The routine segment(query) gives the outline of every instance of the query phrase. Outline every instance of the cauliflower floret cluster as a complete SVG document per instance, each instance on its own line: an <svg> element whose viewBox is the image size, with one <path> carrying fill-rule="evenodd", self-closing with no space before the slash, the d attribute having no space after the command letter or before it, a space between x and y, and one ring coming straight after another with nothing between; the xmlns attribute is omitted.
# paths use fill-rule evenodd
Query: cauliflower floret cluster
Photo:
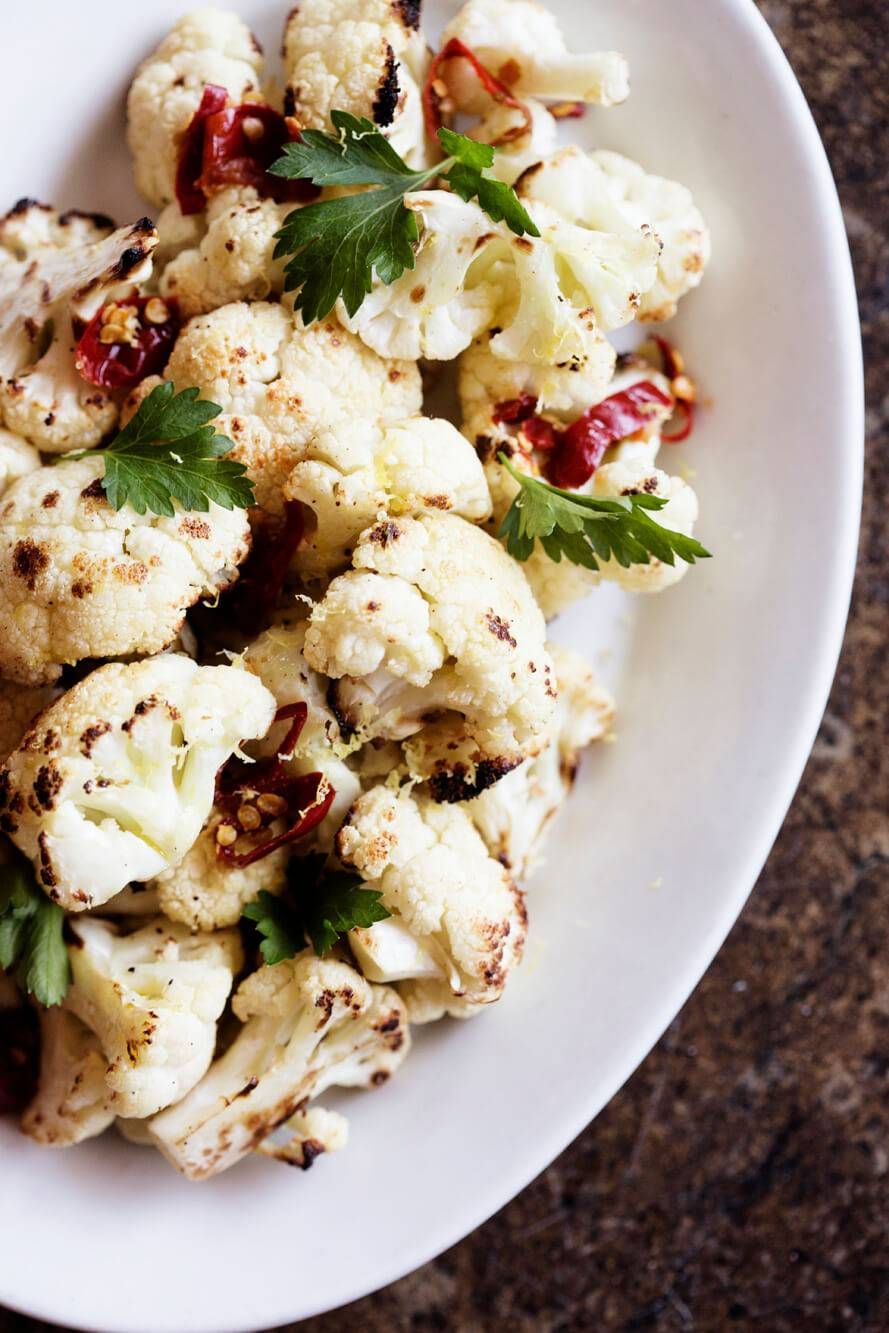
<svg viewBox="0 0 889 1333"><path fill-rule="evenodd" d="M391 917L370 927L353 929L349 934L351 948L365 976L376 982L398 982L411 1019L422 1022L448 1014L466 1018L500 997L511 970L521 959L526 925L524 898L502 865L491 856L465 809L379 786L359 797L337 838L338 855L378 889Z"/></svg>
<svg viewBox="0 0 889 1333"><path fill-rule="evenodd" d="M280 204L269 198L261 198L253 186L237 186L215 193L209 200L205 213L185 218L176 203L168 205L157 222L161 245L174 252L161 273L159 288L163 297L177 299L181 314L187 318L211 311L233 302L259 300L283 291L283 263L274 260L275 236L294 204Z"/></svg>
<svg viewBox="0 0 889 1333"><path fill-rule="evenodd" d="M332 1086L369 1088L383 1083L400 1065L410 1046L403 1002L391 988L371 984L345 962L301 953L291 961L263 967L243 981L233 1000L234 1013L243 1025L230 1047L184 1100L153 1119L148 1127L157 1145L177 1169L193 1180L219 1173L261 1145L310 1100ZM295 1136L304 1139L304 1126L297 1121Z"/></svg>
<svg viewBox="0 0 889 1333"><path fill-rule="evenodd" d="M608 735L615 710L612 695L599 684L587 663L575 653L557 644L548 644L558 683L558 703L549 728L547 743L542 750L464 807L493 857L520 880L525 879L538 862L542 843L551 823L573 786L582 749Z"/></svg>
<svg viewBox="0 0 889 1333"><path fill-rule="evenodd" d="M114 232L109 221L82 214L59 214L31 200L22 200L0 222L0 419L7 428L45 453L94 447L116 422L119 407L112 396L81 378L76 363L76 344L89 318L123 285L140 282L149 276L158 233L148 218Z"/></svg>
<svg viewBox="0 0 889 1333"><path fill-rule="evenodd" d="M416 775L430 780L437 799L463 800L492 783L536 749L553 710L556 693L544 640L544 622L520 568L488 534L454 515L441 515L384 521L363 534L355 550L352 570L335 578L311 614L304 652L310 666L337 680L334 703L341 721L365 738L416 739L406 752Z"/></svg>
<svg viewBox="0 0 889 1333"><path fill-rule="evenodd" d="M405 195L405 206L417 214L421 233L414 266L388 286L378 280L354 316L349 317L342 302L337 306L341 321L377 353L414 359L449 360L457 356L482 330L492 325L500 297L496 281L472 278L479 266L478 259L496 235L489 218L475 203L467 203L454 194L437 190Z"/></svg>
<svg viewBox="0 0 889 1333"><path fill-rule="evenodd" d="M302 125L313 128L327 128L332 110L338 109L373 121L408 164L419 167L423 163L425 144L420 92L428 56L420 29L421 0L303 0L292 9L284 33L284 56L287 85L285 105Z"/></svg>
<svg viewBox="0 0 889 1333"><path fill-rule="evenodd" d="M371 422L397 421L421 411L422 393L418 370L412 362L381 358L332 319L306 327L287 307L267 302L237 302L191 320L179 336L164 374L177 388L198 387L202 396L222 406L223 414L214 424L235 442L231 457L245 465L255 483L257 504L275 514L282 511L286 481L316 433L360 420ZM140 387L143 397L154 384L150 380Z"/></svg>
<svg viewBox="0 0 889 1333"><path fill-rule="evenodd" d="M66 1147L99 1135L114 1121L116 1113L106 1081L107 1062L96 1034L70 1011L57 1007L40 1011L40 1070L38 1091L22 1115L20 1126L26 1135L45 1146Z"/></svg>
<svg viewBox="0 0 889 1333"><path fill-rule="evenodd" d="M132 880L145 881L180 862L194 843L212 808L217 771L243 741L266 734L276 711L273 697L253 674L228 666L199 667L185 656L170 654L124 665L114 663L98 668L45 710L0 771L0 827L33 862L38 880L50 897L70 912L79 912L108 901Z"/></svg>
<svg viewBox="0 0 889 1333"><path fill-rule="evenodd" d="M588 154L571 145L526 171L516 189L528 201L541 201L575 224L595 232L642 231L656 236L660 247L654 279L639 290L637 316L643 321L664 321L675 315L680 298L699 284L710 255L709 231L686 186L645 172L641 166L617 153L601 150Z"/></svg>
<svg viewBox="0 0 889 1333"><path fill-rule="evenodd" d="M23 438L10 431L0 428L0 497L18 479L40 466L39 452Z"/></svg>
<svg viewBox="0 0 889 1333"><path fill-rule="evenodd" d="M233 13L206 7L181 18L157 48L140 66L129 91L127 105L127 140L132 154L137 188L149 202L162 208L174 199L177 168L182 137L199 106L205 85L223 86L236 104L258 94L263 64L262 49L245 24Z"/></svg>
<svg viewBox="0 0 889 1333"><path fill-rule="evenodd" d="M308 444L303 460L293 469L285 488L286 498L300 501L311 513L306 536L295 557L295 566L307 580L330 575L347 565L360 533L378 520L428 511L456 513L475 523L488 518L492 508L484 471L474 449L449 421L419 416L389 425L359 424L318 433Z"/></svg>
<svg viewBox="0 0 889 1333"><path fill-rule="evenodd" d="M463 42L492 73L520 97L585 102L610 107L625 100L629 92L629 74L626 60L616 52L569 54L556 16L535 0L469 0L445 29L441 45L455 38ZM487 106L486 96L471 71L460 71L458 61L451 62L459 67L455 73L448 72L448 92L462 111L484 111Z"/></svg>
<svg viewBox="0 0 889 1333"><path fill-rule="evenodd" d="M153 880L152 887L156 890L158 910L169 920L183 924L195 931L212 931L237 924L246 905L255 900L262 890L277 895L285 886L288 855L285 847L276 849L261 860L243 867L229 865L218 856L219 817L215 814L204 828L182 861ZM106 906L110 912L114 905L114 900Z"/></svg>
<svg viewBox="0 0 889 1333"><path fill-rule="evenodd" d="M244 963L240 937L235 929L202 936L158 918L128 934L100 918L82 918L71 926L75 941L69 948L73 982L64 1006L96 1034L106 1062L105 1077L109 1107L116 1116L145 1118L181 1099L202 1077L211 1063L216 1041L216 1025L231 991L234 976Z"/></svg>
<svg viewBox="0 0 889 1333"><path fill-rule="evenodd" d="M173 518L138 513L129 505L113 510L102 489L103 459L91 456L54 467L42 467L17 481L0 500L0 672L26 684L52 682L64 666L86 658L161 651L173 641L183 622L186 610L204 595L213 596L233 582L249 550L250 532L246 512L211 504L207 513L177 512Z"/></svg>

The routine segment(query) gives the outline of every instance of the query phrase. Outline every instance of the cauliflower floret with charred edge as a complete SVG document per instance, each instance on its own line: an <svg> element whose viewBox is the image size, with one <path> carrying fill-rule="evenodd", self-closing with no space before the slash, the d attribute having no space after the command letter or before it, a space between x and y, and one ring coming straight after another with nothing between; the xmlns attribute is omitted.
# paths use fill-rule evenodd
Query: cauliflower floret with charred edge
<svg viewBox="0 0 889 1333"><path fill-rule="evenodd" d="M53 467L42 467L17 481L0 500L0 672L25 683L51 682L60 676L62 666L82 659L161 651L175 639L189 607L203 596L214 596L234 582L251 545L247 511L210 504L207 513L177 511L173 518L138 513L128 504L114 511L100 486L105 467L102 457L90 456Z"/></svg>
<svg viewBox="0 0 889 1333"><path fill-rule="evenodd" d="M0 770L0 827L34 863L38 881L50 897L68 911L79 912L108 901L131 881L147 881L184 858L211 812L217 772L243 741L266 734L275 713L274 698L254 675L232 666L199 667L185 656L169 654L134 663L104 665L83 679L44 712Z"/></svg>
<svg viewBox="0 0 889 1333"><path fill-rule="evenodd" d="M313 516L293 563L303 577L310 580L329 576L347 565L360 533L379 519L427 511L454 512L473 522L483 521L492 511L485 474L473 448L454 426L442 419L417 417L387 426L360 423L319 434L309 443L304 460L297 464L285 487L286 498L300 501Z"/></svg>
<svg viewBox="0 0 889 1333"><path fill-rule="evenodd" d="M363 533L353 557L353 569L335 578L311 614L304 652L309 665L337 681L333 702L341 724L352 728L364 739L402 739L421 733L411 757L416 776L430 779L437 800L465 800L500 777L538 747L553 709L556 692L544 641L544 623L520 568L491 536L454 515L441 515L386 521ZM434 744L424 741L435 721Z"/></svg>
<svg viewBox="0 0 889 1333"><path fill-rule="evenodd" d="M360 777L348 761L353 748L342 736L339 725L327 702L328 682L307 664L303 651L307 626L305 607L293 612L280 612L269 628L248 647L243 660L246 669L255 673L272 693L279 708L295 703L306 703L308 716L291 755L284 762L288 771L297 776L321 772L334 791L333 803L323 821L301 845L325 852L332 851L335 836L353 802L361 791ZM281 749L290 723L285 720L274 725L265 738L249 747L251 753L260 758L276 757Z"/></svg>
<svg viewBox="0 0 889 1333"><path fill-rule="evenodd" d="M234 976L243 964L243 952L237 930L198 935L158 918L127 935L106 920L82 917L70 925L75 939L69 947L73 983L63 1004L96 1034L107 1062L105 1081L113 1114L126 1117L146 1118L184 1097L204 1075L212 1060L216 1041L216 1025L231 992Z"/></svg>
<svg viewBox="0 0 889 1333"><path fill-rule="evenodd" d="M337 306L340 321L378 354L410 359L451 360L493 321L500 294L496 283L473 278L481 255L497 234L489 218L475 203L462 201L457 195L439 190L405 195L405 206L418 215L421 233L415 265L389 286L377 280L355 315L349 317L342 302Z"/></svg>
<svg viewBox="0 0 889 1333"><path fill-rule="evenodd" d="M213 816L183 860L153 881L151 887L156 890L158 909L170 920L184 924L194 931L207 931L235 925L240 918L246 905L255 900L262 889L276 895L282 891L286 883L287 847L280 848L247 867L228 866L217 854L217 832L220 822L218 816ZM110 913L114 908L115 898L104 910Z"/></svg>
<svg viewBox="0 0 889 1333"><path fill-rule="evenodd" d="M497 150L490 174L511 186L526 170L555 152L558 145L558 132L556 119L543 104L532 99L524 103L531 120L521 133L516 132L526 123L520 111L500 103L493 102L478 123L469 129L468 136L480 142L496 145Z"/></svg>
<svg viewBox="0 0 889 1333"><path fill-rule="evenodd" d="M224 410L215 427L235 442L231 457L245 465L256 486L257 504L273 513L282 512L284 485L315 434L359 419L370 422L395 421L421 412L422 390L418 368L411 362L381 358L333 319L305 327L284 305L259 302L231 304L190 321L178 338L164 375L180 390L191 385Z"/></svg>
<svg viewBox="0 0 889 1333"><path fill-rule="evenodd" d="M0 428L0 496L19 478L37 469L40 465L40 457L38 451L23 438L10 431Z"/></svg>
<svg viewBox="0 0 889 1333"><path fill-rule="evenodd" d="M253 186L227 188L211 198L193 236L189 236L165 266L160 276L159 289L163 297L177 299L182 315L187 318L209 312L232 302L264 299L273 293L281 294L284 287L283 261L274 260L275 235L294 206L260 198ZM192 222L192 218L183 218L177 204L170 204L157 222L162 246L168 236L170 248L174 248L176 239L185 234L182 223Z"/></svg>
<svg viewBox="0 0 889 1333"><path fill-rule="evenodd" d="M359 797L337 839L338 856L380 890L382 903L392 915L371 927L349 931L350 946L365 976L374 982L415 982L424 1017L435 1000L443 1012L466 1018L500 997L512 968L521 960L527 919L522 895L502 865L493 859L462 806L444 805L380 786ZM402 988L410 1017L413 983Z"/></svg>
<svg viewBox="0 0 889 1333"><path fill-rule="evenodd" d="M59 690L48 685L28 686L0 678L0 765L17 748L39 714L57 698Z"/></svg>
<svg viewBox="0 0 889 1333"><path fill-rule="evenodd" d="M310 1168L321 1154L343 1150L348 1144L348 1122L342 1114L320 1107L310 1107L303 1112L298 1112L289 1118L280 1129L289 1136L281 1143L273 1136L261 1142L255 1150L259 1153L303 1170Z"/></svg>
<svg viewBox="0 0 889 1333"><path fill-rule="evenodd" d="M710 233L686 186L648 173L638 164L618 154L603 150L587 154L575 146L569 146L524 173L517 186L519 194L528 201L541 201L563 215L569 222L596 231L618 232L617 219L624 218L624 226L655 233L661 245L655 280L642 292L636 316L642 321L663 321L675 315L679 298L699 284L710 255Z"/></svg>
<svg viewBox="0 0 889 1333"><path fill-rule="evenodd" d="M521 881L538 864L541 845L552 821L574 784L581 752L594 741L608 736L614 714L614 702L610 693L599 684L587 663L572 651L553 643L548 646L556 671L559 696L547 743L538 755L526 761L497 784L464 807L494 857Z"/></svg>
<svg viewBox="0 0 889 1333"><path fill-rule="evenodd" d="M86 323L102 304L126 284L138 283L151 276L151 256L157 242L157 231L147 217L109 234L110 225L85 215L59 215L32 201L23 199L0 222L0 415L8 428L44 452L59 452L96 446L117 420L118 407L112 396L81 378L76 365L76 345Z"/></svg>
<svg viewBox="0 0 889 1333"><path fill-rule="evenodd" d="M199 106L205 85L223 86L236 104L258 95L263 63L262 51L252 33L235 14L205 7L181 18L152 54L141 64L129 91L127 103L127 139L133 158L135 181L142 196L160 208L174 200L177 168L182 137Z"/></svg>
<svg viewBox="0 0 889 1333"><path fill-rule="evenodd" d="M101 1134L116 1118L106 1080L107 1064L98 1037L70 1011L56 1007L40 1010L41 1057L38 1090L22 1116L20 1124L24 1133L44 1146L67 1147Z"/></svg>
<svg viewBox="0 0 889 1333"><path fill-rule="evenodd" d="M642 294L655 282L660 245L654 233L622 222L619 230L596 231L571 224L546 204L535 202L528 206L541 234L539 238L509 236L488 245L475 263L474 281L499 284L505 298L496 318L500 330L490 338L490 349L497 357L533 365L569 369L576 374L586 374L591 360L595 367L602 363L602 333L627 325L635 316Z"/></svg>
<svg viewBox="0 0 889 1333"><path fill-rule="evenodd" d="M149 1127L159 1148L179 1171L195 1180L224 1171L265 1142L277 1128L331 1086L367 1088L382 1083L398 1068L408 1051L409 1037L403 1003L392 989L369 984L352 966L335 959L320 959L306 951L289 961L261 968L243 982L234 996L233 1009L243 1026L230 1047L182 1102L153 1119Z"/></svg>
<svg viewBox="0 0 889 1333"><path fill-rule="evenodd" d="M569 53L556 16L535 0L469 0L445 29L441 46L458 37L492 73L519 95L560 101L575 100L610 107L625 100L629 93L629 73L626 59L616 52L597 52L577 55ZM458 72L448 72L448 92L462 111L485 110L486 96L471 71L459 71L460 62L451 61L451 67L458 66Z"/></svg>
<svg viewBox="0 0 889 1333"><path fill-rule="evenodd" d="M421 0L303 0L291 10L284 33L284 58L287 87L284 107L306 128L328 128L331 111L337 109L372 120L396 150L412 167L425 165L425 137L421 92L428 56L420 28Z"/></svg>

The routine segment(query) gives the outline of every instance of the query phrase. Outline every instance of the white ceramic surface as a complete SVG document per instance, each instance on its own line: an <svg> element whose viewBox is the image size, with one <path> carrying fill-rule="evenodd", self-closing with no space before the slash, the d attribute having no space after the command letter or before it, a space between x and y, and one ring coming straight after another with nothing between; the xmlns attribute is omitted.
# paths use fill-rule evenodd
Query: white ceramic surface
<svg viewBox="0 0 889 1333"><path fill-rule="evenodd" d="M262 1328L327 1309L389 1282L458 1240L516 1193L578 1133L634 1069L694 987L742 906L783 818L817 729L840 645L854 561L861 480L861 366L852 277L836 196L811 117L782 54L749 0L553 0L576 47L616 46L630 57L634 91L627 105L571 124L587 142L621 150L691 186L713 230L715 259L702 289L686 301L673 330L712 401L694 441L679 452L694 467L703 510L699 534L716 555L665 597L632 606L607 595L560 621L557 636L591 653L619 692L619 741L593 756L553 838L549 862L532 887L529 961L502 1004L470 1024L446 1024L424 1034L401 1074L386 1088L351 1101L352 1143L341 1157L323 1160L307 1176L259 1161L205 1185L187 1185L154 1156L108 1137L70 1152L53 1154L24 1141L9 1122L0 1127L0 1302L67 1325L126 1333L211 1333ZM127 216L137 210L122 139L122 103L130 72L188 0L122 6L114 0L32 0L3 9L1 203L25 194ZM285 4L243 0L240 10L274 51ZM431 5L430 28L452 4Z"/></svg>

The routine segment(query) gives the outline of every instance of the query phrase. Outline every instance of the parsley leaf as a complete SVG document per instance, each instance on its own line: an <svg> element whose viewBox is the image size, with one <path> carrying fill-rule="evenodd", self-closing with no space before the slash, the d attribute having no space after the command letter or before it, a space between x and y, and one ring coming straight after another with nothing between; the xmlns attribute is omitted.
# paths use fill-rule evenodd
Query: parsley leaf
<svg viewBox="0 0 889 1333"><path fill-rule="evenodd" d="M253 922L261 938L260 951L265 963L275 964L292 957L310 943L318 956L324 956L332 950L340 937L355 927L367 927L392 915L380 902L381 891L364 887L360 877L344 872L332 872L312 887L300 886L297 898L294 883L284 896L276 897L263 890L243 911L243 916Z"/></svg>
<svg viewBox="0 0 889 1333"><path fill-rule="evenodd" d="M442 128L438 136L449 157L427 170L415 171L408 166L371 121L335 109L330 116L337 133L305 129L299 141L284 146L284 155L269 170L287 179L309 179L317 186L373 186L360 193L311 204L289 214L277 235L275 258L291 257L285 268L287 290L300 290L295 303L306 323L325 318L341 295L351 317L372 289L374 274L387 286L415 267L415 247L420 235L416 215L404 205L404 194L421 189L437 176L443 178L466 202L474 198L494 221L504 221L518 235L540 233L510 186L483 174L494 161L494 149Z"/></svg>
<svg viewBox="0 0 889 1333"><path fill-rule="evenodd" d="M528 560L538 539L549 557L557 564L563 558L594 571L599 569L599 562L614 558L623 567L658 559L672 566L677 556L689 564L711 555L696 539L663 527L650 517L649 511L658 511L668 503L665 498L642 493L606 499L560 489L538 478L519 472L502 451L497 457L521 487L502 522L499 535L506 539L508 552L520 561Z"/></svg>
<svg viewBox="0 0 889 1333"><path fill-rule="evenodd" d="M167 381L154 388L128 423L101 453L106 468L101 484L111 506L118 511L128 502L140 516L148 511L163 517L175 517L174 499L185 510L206 512L211 502L225 509L247 508L256 501L244 465L224 457L233 447L232 441L216 432L210 422L222 412L220 406L200 398L198 388L189 388L177 393L173 384ZM77 458L85 456L82 452L64 457Z"/></svg>
<svg viewBox="0 0 889 1333"><path fill-rule="evenodd" d="M241 915L254 923L261 938L260 953L266 964L275 964L292 957L304 947L304 938L301 930L286 902L281 898L262 890L255 901L245 907Z"/></svg>
<svg viewBox="0 0 889 1333"><path fill-rule="evenodd" d="M56 904L52 903L37 885L29 864L22 859L0 867L0 971L16 971L21 984L40 1003L48 1007L59 1004L67 992L70 981L70 968L67 951L63 938L64 913Z"/></svg>

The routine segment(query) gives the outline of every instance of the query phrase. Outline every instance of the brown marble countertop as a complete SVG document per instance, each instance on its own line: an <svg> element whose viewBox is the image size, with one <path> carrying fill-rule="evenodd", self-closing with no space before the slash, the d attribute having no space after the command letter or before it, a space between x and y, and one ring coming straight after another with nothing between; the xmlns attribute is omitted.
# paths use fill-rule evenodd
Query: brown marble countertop
<svg viewBox="0 0 889 1333"><path fill-rule="evenodd" d="M384 1333L453 1330L457 1333L663 1330L884 1333L889 1327L889 961L886 925L889 914L889 400L889 61L887 0L759 0L803 84L824 137L840 189L855 261L868 365L869 449L859 571L844 652L815 750L777 845L742 917L703 982L652 1054L594 1124L525 1192L461 1244L408 1278L348 1308L300 1325L301 1333ZM44 1326L0 1310L0 1333L36 1333Z"/></svg>

